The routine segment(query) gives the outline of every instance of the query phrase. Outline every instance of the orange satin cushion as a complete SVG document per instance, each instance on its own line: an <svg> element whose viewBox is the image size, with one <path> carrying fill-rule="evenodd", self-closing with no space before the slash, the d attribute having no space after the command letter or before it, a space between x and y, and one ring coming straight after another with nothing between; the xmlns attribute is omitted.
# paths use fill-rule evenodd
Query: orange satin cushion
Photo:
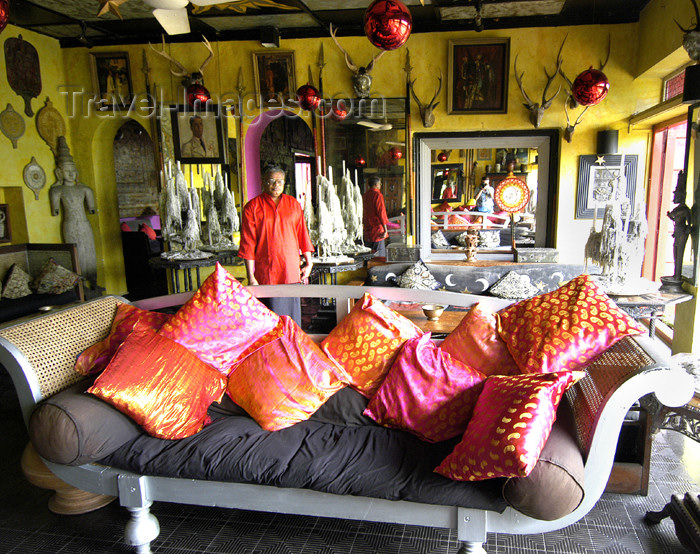
<svg viewBox="0 0 700 554"><path fill-rule="evenodd" d="M406 342L396 357L386 377L376 393L369 402L364 414L386 427L407 430L427 442L439 442L461 435L465 430L482 387L485 377L482 373L453 358L435 345L430 336L430 332Z"/></svg>
<svg viewBox="0 0 700 554"><path fill-rule="evenodd" d="M508 350L507 345L498 333L498 315L482 303L477 303L472 307L454 330L440 343L440 348L456 359L478 370L486 375L514 375L520 373L520 369Z"/></svg>
<svg viewBox="0 0 700 554"><path fill-rule="evenodd" d="M273 431L285 428L307 419L330 397L345 386L345 376L310 337L304 333L289 316L281 316L283 333L280 338L264 346L237 365L229 375L227 389L228 394L235 403L246 411L264 430Z"/></svg>
<svg viewBox="0 0 700 554"><path fill-rule="evenodd" d="M281 331L279 316L270 310L241 285L224 267L217 263L215 270L194 294L160 330L162 335L175 341L189 349L202 360L224 374L228 374L233 365L264 345L279 337Z"/></svg>
<svg viewBox="0 0 700 554"><path fill-rule="evenodd" d="M365 293L363 297L357 301L350 312L328 335L322 342L321 346L325 353L343 368L349 377L348 384L368 398L372 397L379 387L387 373L396 354L406 340L421 336L423 333L418 327L405 317L383 304L369 293Z"/></svg>
<svg viewBox="0 0 700 554"><path fill-rule="evenodd" d="M226 386L226 377L207 365L179 344L158 334L148 327L137 324L135 329L118 349L112 360L87 391L109 403L142 426L147 433L155 437L166 439L178 439L190 436L201 430L207 421L207 410L212 402L221 400Z"/></svg>
<svg viewBox="0 0 700 554"><path fill-rule="evenodd" d="M523 374L512 376L492 376L487 379L461 441L435 470L439 474L457 481L475 481L499 477L525 477L530 473L537 462L556 418L556 410L563 394L570 386L587 374L583 371L565 371L545 374Z"/></svg>
<svg viewBox="0 0 700 554"><path fill-rule="evenodd" d="M76 371L84 375L101 373L112 358L117 349L139 322L156 331L160 329L164 323L170 319L171 315L163 313L144 310L129 304L119 303L116 312L111 328L110 333L106 338L83 351L78 357L74 367Z"/></svg>
<svg viewBox="0 0 700 554"><path fill-rule="evenodd" d="M522 373L538 373L581 369L592 359L626 336L644 333L645 329L618 307L600 288L589 275L580 275L554 291L521 301L500 311L500 334Z"/></svg>

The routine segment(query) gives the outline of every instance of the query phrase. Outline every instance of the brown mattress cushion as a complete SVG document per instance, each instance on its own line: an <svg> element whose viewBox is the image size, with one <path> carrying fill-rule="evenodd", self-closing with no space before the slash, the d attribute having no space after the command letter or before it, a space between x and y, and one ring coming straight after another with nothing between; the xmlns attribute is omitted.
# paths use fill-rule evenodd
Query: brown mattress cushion
<svg viewBox="0 0 700 554"><path fill-rule="evenodd" d="M562 402L557 413L558 418L554 425L537 463L528 477L508 479L503 488L504 499L513 507L525 515L542 520L554 520L573 512L580 504L584 496L584 467L582 455L571 430L571 417L567 402Z"/></svg>
<svg viewBox="0 0 700 554"><path fill-rule="evenodd" d="M31 415L29 425L29 437L39 455L51 462L68 465L81 465L99 460L112 453L126 442L140 435L143 431L138 424L105 402L90 394L84 392L92 383L92 379L87 379L43 401Z"/></svg>

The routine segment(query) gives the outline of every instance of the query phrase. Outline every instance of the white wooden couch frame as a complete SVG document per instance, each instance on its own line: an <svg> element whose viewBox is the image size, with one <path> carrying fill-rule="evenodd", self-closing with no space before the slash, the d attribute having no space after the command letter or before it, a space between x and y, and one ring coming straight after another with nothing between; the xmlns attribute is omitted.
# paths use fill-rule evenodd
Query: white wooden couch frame
<svg viewBox="0 0 700 554"><path fill-rule="evenodd" d="M662 405L677 406L685 404L692 394L691 377L679 368L674 368L648 337L640 336L630 341L633 358L649 361L644 366L611 372L609 365L590 369L590 376L571 389L578 400L577 424L585 443L585 496L580 506L571 514L553 521L535 520L508 507L503 513L475 509L331 494L307 490L248 484L225 483L141 475L97 464L66 466L45 462L57 477L81 490L118 497L120 503L132 514L125 530L125 542L141 553L150 553L150 542L159 535L159 523L149 509L154 500L208 506L407 524L454 529L463 545L459 554L484 553L483 545L489 532L526 534L547 532L563 528L582 518L596 503L604 491L612 466L618 437L625 415L634 402L646 394L655 393ZM111 296L66 308L0 329L0 362L9 372L16 387L25 422L39 402L81 379L71 368L78 352L107 335L117 302L126 300ZM353 301L367 291L381 299L396 301L433 302L457 306L467 306L483 301L497 310L509 303L495 298L449 292L415 291L397 288L311 285L251 286L250 291L260 297L272 296L334 298L339 321L347 314ZM141 308L154 309L183 304L192 292L134 302ZM616 373L614 380L596 378L593 374Z"/></svg>

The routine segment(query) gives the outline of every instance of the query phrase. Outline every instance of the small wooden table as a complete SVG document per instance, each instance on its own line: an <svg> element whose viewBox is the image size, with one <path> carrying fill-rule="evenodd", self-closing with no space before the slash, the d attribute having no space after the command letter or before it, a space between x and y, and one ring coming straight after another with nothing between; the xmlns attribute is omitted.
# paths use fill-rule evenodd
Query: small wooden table
<svg viewBox="0 0 700 554"><path fill-rule="evenodd" d="M443 312L439 319L435 321L428 320L422 310L396 310L402 315L410 320L424 332L431 332L433 337L444 336L448 335L453 330L454 330L468 312L466 311L447 311Z"/></svg>
<svg viewBox="0 0 700 554"><path fill-rule="evenodd" d="M643 318L649 318L649 336L653 338L655 334L656 320L663 316L664 311L667 306L674 305L693 299L693 295L688 293L670 293L659 291L640 295L628 296L609 294L610 298L623 310L636 320Z"/></svg>

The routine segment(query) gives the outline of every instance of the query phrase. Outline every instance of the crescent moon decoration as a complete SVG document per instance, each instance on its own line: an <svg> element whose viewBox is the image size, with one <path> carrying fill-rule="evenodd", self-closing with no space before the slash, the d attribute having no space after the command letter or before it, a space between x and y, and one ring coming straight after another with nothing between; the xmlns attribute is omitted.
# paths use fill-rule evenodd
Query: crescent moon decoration
<svg viewBox="0 0 700 554"><path fill-rule="evenodd" d="M454 274L448 274L445 278L445 284L448 286L452 286L450 287L456 286L454 282L451 282L451 278L452 278Z"/></svg>
<svg viewBox="0 0 700 554"><path fill-rule="evenodd" d="M490 286L488 281L486 279L482 278L476 280L476 283L480 283L483 282L484 284L483 289L479 292L483 292L486 291L489 287Z"/></svg>
<svg viewBox="0 0 700 554"><path fill-rule="evenodd" d="M551 276L552 279L556 279L557 284L558 283L564 280L562 272L554 272ZM558 275L558 280L557 278Z"/></svg>
<svg viewBox="0 0 700 554"><path fill-rule="evenodd" d="M385 281L388 281L392 279L396 278L396 274L392 273L387 273L385 277Z"/></svg>

